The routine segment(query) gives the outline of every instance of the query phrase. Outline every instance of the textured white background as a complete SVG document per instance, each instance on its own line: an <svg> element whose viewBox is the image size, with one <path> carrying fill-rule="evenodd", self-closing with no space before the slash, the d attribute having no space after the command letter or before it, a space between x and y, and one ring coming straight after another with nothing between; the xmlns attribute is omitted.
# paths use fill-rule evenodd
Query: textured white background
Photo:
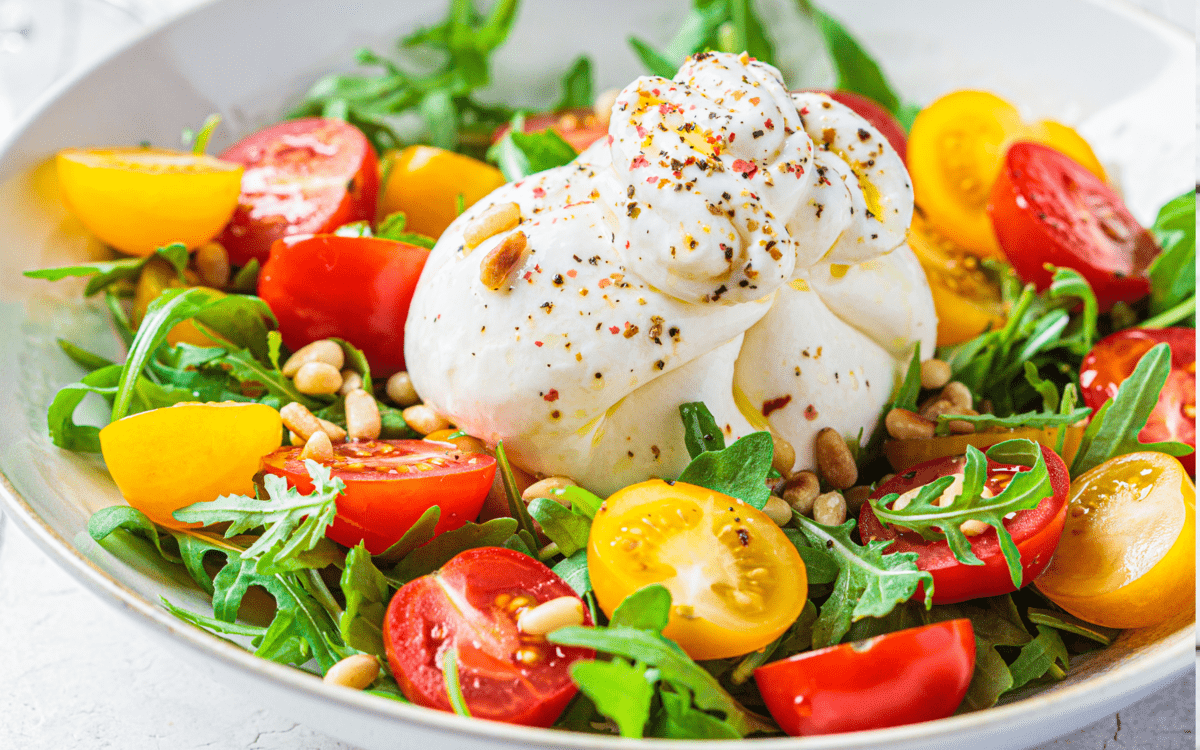
<svg viewBox="0 0 1200 750"><path fill-rule="evenodd" d="M257 708L253 696L231 692L156 643L147 641L128 621L80 587L0 516L0 750L307 750L354 750L287 719ZM105 7L97 0L79 0L71 13L61 13L59 0L0 0L0 142L11 122L53 78L92 59L136 30L139 22L152 21L195 4L196 0L108 0L125 11ZM1117 714L1042 747L1037 750L1176 750L1195 745L1196 675L1192 672ZM1195 28L1196 0L1140 0L1140 4L1182 25ZM40 40L20 30L36 19L67 24L67 31L33 28L36 33L57 33L52 46L43 46L32 59L20 46Z"/></svg>

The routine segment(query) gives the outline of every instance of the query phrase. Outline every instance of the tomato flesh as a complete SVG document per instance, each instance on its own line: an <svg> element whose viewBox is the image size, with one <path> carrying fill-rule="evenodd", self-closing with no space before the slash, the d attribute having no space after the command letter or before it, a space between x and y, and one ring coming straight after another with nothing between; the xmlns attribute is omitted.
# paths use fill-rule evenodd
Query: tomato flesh
<svg viewBox="0 0 1200 750"><path fill-rule="evenodd" d="M368 237L347 237L327 234L287 237L277 242L259 275L258 293L276 316L283 341L293 351L313 341L331 337L343 338L361 349L372 367L372 375L385 376L404 369L404 328L415 287L429 253L426 249L387 239Z"/></svg>
<svg viewBox="0 0 1200 750"><path fill-rule="evenodd" d="M916 552L918 568L932 573L934 581L933 603L945 604L1008 593L1015 589L995 531L991 527L980 535L967 537L974 553L984 565L966 565L956 560L945 540L927 541L914 532L894 528L880 521L869 503L864 503L860 515L859 529L864 541L893 540L886 553ZM1032 582L1050 562L1060 539L1066 515L1066 502L1070 481L1066 466L1058 455L1045 446L1040 446L1054 493L1032 509L1017 512L1003 523L1020 551L1023 571L1022 586ZM930 483L940 477L962 471L965 459L961 457L948 457L919 464L883 483L870 497L877 499L891 493L901 494ZM1027 467L1004 465L988 460L988 484L996 484L1009 474Z"/></svg>
<svg viewBox="0 0 1200 750"><path fill-rule="evenodd" d="M379 185L377 156L361 131L343 121L323 118L304 118L280 123L258 132L234 145L221 155L221 159L245 166L237 209L220 238L234 265L243 265L253 258L265 261L275 241L289 235L329 232L346 223L374 218Z"/></svg>
<svg viewBox="0 0 1200 750"><path fill-rule="evenodd" d="M462 454L449 444L418 440L367 440L333 445L334 459L321 463L332 468L331 474L345 483L345 492L337 501L337 517L325 534L331 539L348 547L363 541L371 554L380 554L397 541L430 507L439 506L441 514L434 534L458 528L477 517L495 474L495 459L485 454ZM263 459L262 468L264 472L282 476L302 492L312 492L312 483L301 457L302 447L290 447L277 450Z"/></svg>
<svg viewBox="0 0 1200 750"><path fill-rule="evenodd" d="M451 711L442 669L444 656L449 649L455 649L463 696L473 717L524 725L550 727L577 691L567 672L573 662L595 656L590 649L549 645L544 637L522 633L515 624L521 610L557 598L576 595L569 585L543 564L517 551L495 547L471 549L456 556L438 571L405 584L390 601L384 624L384 639L390 667L405 696L414 703L445 711ZM585 625L592 625L588 608L581 603Z"/></svg>
<svg viewBox="0 0 1200 750"><path fill-rule="evenodd" d="M785 732L792 736L815 735L882 728L943 718L952 715L964 698L974 670L975 640L970 620L958 619L895 632L858 642L803 653L757 668L754 677L769 711Z"/></svg>
<svg viewBox="0 0 1200 750"><path fill-rule="evenodd" d="M990 195L988 211L1000 247L1018 275L1043 291L1051 285L1052 273L1044 264L1071 268L1082 274L1092 287L1103 312L1117 302L1134 302L1150 292L1146 269L1159 250L1150 233L1139 225L1118 195L1092 173L1062 153L1038 143L1022 142L1010 147Z"/></svg>
<svg viewBox="0 0 1200 750"><path fill-rule="evenodd" d="M1195 392L1196 380L1195 330L1191 328L1167 328L1163 329L1129 329L1115 333L1099 341L1084 359L1080 371L1081 394L1086 405L1095 411L1117 394L1119 387L1133 372L1140 358L1156 344L1165 342L1171 347L1171 370L1146 425L1137 436L1141 442L1179 441L1195 448L1196 402ZM1195 477L1195 453L1178 458L1190 476Z"/></svg>

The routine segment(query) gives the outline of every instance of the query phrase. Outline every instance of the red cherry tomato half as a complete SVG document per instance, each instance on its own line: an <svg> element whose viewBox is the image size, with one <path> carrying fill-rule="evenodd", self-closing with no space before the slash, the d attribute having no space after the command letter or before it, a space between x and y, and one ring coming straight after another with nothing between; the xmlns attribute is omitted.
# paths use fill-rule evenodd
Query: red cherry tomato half
<svg viewBox="0 0 1200 750"><path fill-rule="evenodd" d="M284 343L293 350L316 340L332 337L343 338L362 350L371 366L373 375L386 376L405 368L403 332L413 294L429 250L391 240L367 237L347 237L324 235L288 237L277 241L259 275L258 293L276 316Z"/></svg>
<svg viewBox="0 0 1200 750"><path fill-rule="evenodd" d="M1167 328L1163 329L1128 329L1113 334L1099 341L1084 359L1080 371L1081 392L1085 405L1096 411L1108 400L1115 396L1121 383L1131 375L1141 357L1156 344L1165 342L1171 347L1171 370L1160 394L1159 399L1139 437L1140 442L1179 441L1195 448L1196 414L1196 331L1190 328ZM1195 453L1178 458L1190 475L1195 476Z"/></svg>
<svg viewBox="0 0 1200 750"><path fill-rule="evenodd" d="M451 711L442 669L444 654L455 648L462 692L471 716L529 726L549 727L578 690L568 675L571 663L595 656L590 649L554 646L543 637L521 633L516 624L520 611L556 598L577 597L568 584L541 563L524 554L504 548L487 547L463 551L436 572L405 584L391 600L384 622L384 638L389 664L404 695L413 703L445 711ZM592 623L587 607L579 600L585 626Z"/></svg>
<svg viewBox="0 0 1200 750"><path fill-rule="evenodd" d="M532 133L552 129L565 139L577 152L581 152L608 133L607 125L602 124L591 109L580 108L559 112L547 112L531 115L525 119L524 132ZM492 137L493 143L501 139L511 128L508 124L497 129Z"/></svg>
<svg viewBox="0 0 1200 750"><path fill-rule="evenodd" d="M793 736L826 734L881 728L945 718L953 713L963 700L973 674L976 644L970 620L958 619L881 635L874 638L803 653L766 665L755 670L755 680L772 716L786 733Z"/></svg>
<svg viewBox="0 0 1200 750"><path fill-rule="evenodd" d="M863 541L894 540L885 553L917 552L917 567L932 574L934 581L933 603L945 604L1008 593L1015 589L995 531L991 528L976 536L969 536L972 550L984 565L967 565L957 561L945 540L926 541L918 534L881 523L869 503L863 503L859 526ZM1022 586L1031 583L1049 563L1061 536L1065 521L1070 480L1067 469L1061 458L1049 448L1040 446L1054 493L1032 509L1018 512L1003 523L1020 550L1023 570ZM963 472L965 457L946 457L918 464L881 485L870 497L877 499L891 493L901 494L930 483L942 476ZM989 459L987 484L998 494L1005 479L1013 473L1027 467L999 464ZM924 596L919 590L916 598Z"/></svg>
<svg viewBox="0 0 1200 750"><path fill-rule="evenodd" d="M1044 292L1053 277L1044 264L1075 269L1091 284L1103 312L1118 301L1133 302L1150 293L1146 269L1159 250L1151 234L1137 223L1119 196L1091 172L1059 151L1037 143L1022 142L1011 145L991 193L987 209L999 244L1019 277Z"/></svg>
<svg viewBox="0 0 1200 750"><path fill-rule="evenodd" d="M397 541L431 506L439 506L441 514L434 534L458 528L477 517L491 485L496 469L495 459L485 454L464 454L448 443L417 440L368 440L333 445L334 459L321 463L332 468L332 476L345 482L344 494L337 499L337 516L325 535L341 544L351 547L364 540L369 553L380 554ZM279 449L263 458L262 471L285 477L290 485L306 493L312 491L312 483L300 454L303 449L298 446Z"/></svg>
<svg viewBox="0 0 1200 750"><path fill-rule="evenodd" d="M853 110L878 130L905 161L907 154L907 136L902 126L887 110L870 98L850 91L813 89L830 97Z"/></svg>
<svg viewBox="0 0 1200 750"><path fill-rule="evenodd" d="M377 158L372 146L358 129L340 120L317 118L305 118L283 122L262 130L237 143L221 155L220 159L244 165L241 195L232 219L219 239L228 251L232 264L243 265L252 258L265 261L274 241L288 235L330 232L345 223L374 219L379 183Z"/></svg>

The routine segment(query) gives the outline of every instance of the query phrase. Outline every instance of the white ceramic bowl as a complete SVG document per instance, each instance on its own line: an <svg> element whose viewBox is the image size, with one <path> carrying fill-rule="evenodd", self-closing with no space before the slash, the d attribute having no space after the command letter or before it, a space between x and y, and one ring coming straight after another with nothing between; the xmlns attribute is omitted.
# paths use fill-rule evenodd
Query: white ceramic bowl
<svg viewBox="0 0 1200 750"><path fill-rule="evenodd" d="M347 65L353 48L366 43L384 50L399 33L440 17L446 0L360 0L352 4L313 0L225 0L213 2L151 32L47 95L0 153L0 383L9 395L0 405L0 466L5 476L0 497L13 520L81 583L210 673L245 689L251 699L334 736L367 748L631 747L631 741L474 721L327 686L308 674L263 660L173 618L157 604L160 596L200 611L206 605L194 588L149 564L126 564L92 543L84 529L93 510L122 501L98 457L60 451L46 437L45 409L57 388L78 378L80 372L57 350L54 337L64 337L115 357L120 354L98 303L79 301L80 284L36 282L19 277L22 270L102 257L105 251L62 209L48 157L64 146L135 144L177 145L180 131L216 110L231 124L214 142L215 149L279 117L317 75ZM1194 38L1116 0L1026 0L968 4L950 0L908 0L901 11L892 0L844 0L826 4L862 36L906 98L925 102L960 86L989 88L1021 104L1031 114L1078 123L1121 184L1136 215L1148 223L1158 205L1193 185ZM1022 695L995 709L919 725L829 737L755 740L760 748L1016 748L1069 732L1127 705L1192 664L1193 624L1182 621L1123 634L1111 648L1077 660L1066 680L1045 691ZM622 40L632 32L662 42L676 28L685 4L609 0L604 7L567 0L528 0L516 33L498 57L496 99L531 103L552 100L556 74L581 50L598 62L600 88L623 85L641 71ZM784 59L810 72L798 85L830 85L829 70L814 37L798 28L789 12L772 10L771 26L792 38ZM682 748L686 743L658 741L655 747ZM586 39L560 33L580 28Z"/></svg>

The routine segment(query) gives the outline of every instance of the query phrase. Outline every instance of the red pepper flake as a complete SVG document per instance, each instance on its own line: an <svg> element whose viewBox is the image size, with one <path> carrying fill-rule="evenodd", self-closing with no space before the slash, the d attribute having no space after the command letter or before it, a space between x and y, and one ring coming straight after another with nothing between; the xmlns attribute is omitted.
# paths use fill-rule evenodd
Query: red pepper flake
<svg viewBox="0 0 1200 750"><path fill-rule="evenodd" d="M526 272L523 277L526 281L531 281L532 277L532 272Z"/></svg>
<svg viewBox="0 0 1200 750"><path fill-rule="evenodd" d="M768 118L765 122L765 127L769 130L773 130L774 127L773 122L771 118Z"/></svg>
<svg viewBox="0 0 1200 750"><path fill-rule="evenodd" d="M537 198L543 198L545 195L545 191L542 187L538 186L538 187L533 188L533 195Z"/></svg>
<svg viewBox="0 0 1200 750"><path fill-rule="evenodd" d="M548 402L552 402L556 401L559 397L559 392L555 389L550 389L543 397L543 399Z"/></svg>
<svg viewBox="0 0 1200 750"><path fill-rule="evenodd" d="M643 126L637 124L636 130L638 137L642 138L646 137L647 132Z"/></svg>
<svg viewBox="0 0 1200 750"><path fill-rule="evenodd" d="M534 271L540 274L542 271L539 264L535 264Z"/></svg>
<svg viewBox="0 0 1200 750"><path fill-rule="evenodd" d="M607 137L607 145L611 146L614 140L613 136L610 133Z"/></svg>
<svg viewBox="0 0 1200 750"><path fill-rule="evenodd" d="M733 143L736 137L736 132L729 134L728 141L729 143Z"/></svg>
<svg viewBox="0 0 1200 750"><path fill-rule="evenodd" d="M792 399L791 395L774 398L763 402L761 412L764 417L769 417L771 413L786 406Z"/></svg>
<svg viewBox="0 0 1200 750"><path fill-rule="evenodd" d="M740 159L736 159L733 164L732 167L735 172L741 173L744 178L751 179L757 173L758 168L757 164Z"/></svg>
<svg viewBox="0 0 1200 750"><path fill-rule="evenodd" d="M641 154L637 155L631 163L630 168L632 170L643 167L649 166L649 163L645 156Z"/></svg>
<svg viewBox="0 0 1200 750"><path fill-rule="evenodd" d="M543 346L543 342L541 341L535 341L535 346L539 347L539 348Z"/></svg>
<svg viewBox="0 0 1200 750"><path fill-rule="evenodd" d="M805 408L804 414L805 418L809 421L813 421L818 418L818 413L814 405L810 404Z"/></svg>
<svg viewBox="0 0 1200 750"><path fill-rule="evenodd" d="M656 88L657 89L652 89L652 93L656 96L661 96L661 94L660 90Z"/></svg>
<svg viewBox="0 0 1200 750"><path fill-rule="evenodd" d="M650 184L654 184L660 179L656 176L651 176L647 178L646 182Z"/></svg>
<svg viewBox="0 0 1200 750"><path fill-rule="evenodd" d="M630 247L630 241L627 240L625 245L625 249L629 249Z"/></svg>
<svg viewBox="0 0 1200 750"><path fill-rule="evenodd" d="M609 329L612 334L617 334L620 332L620 328L616 326L611 326Z"/></svg>
<svg viewBox="0 0 1200 750"><path fill-rule="evenodd" d="M748 100L752 105L753 105L757 106L760 102L760 98L758 97L753 97Z"/></svg>
<svg viewBox="0 0 1200 750"><path fill-rule="evenodd" d="M601 289L611 285L612 281L608 278L603 278L599 280L598 285Z"/></svg>
<svg viewBox="0 0 1200 750"><path fill-rule="evenodd" d="M571 278L575 278L577 275L577 271L573 269L569 269L566 273L567 276Z"/></svg>

